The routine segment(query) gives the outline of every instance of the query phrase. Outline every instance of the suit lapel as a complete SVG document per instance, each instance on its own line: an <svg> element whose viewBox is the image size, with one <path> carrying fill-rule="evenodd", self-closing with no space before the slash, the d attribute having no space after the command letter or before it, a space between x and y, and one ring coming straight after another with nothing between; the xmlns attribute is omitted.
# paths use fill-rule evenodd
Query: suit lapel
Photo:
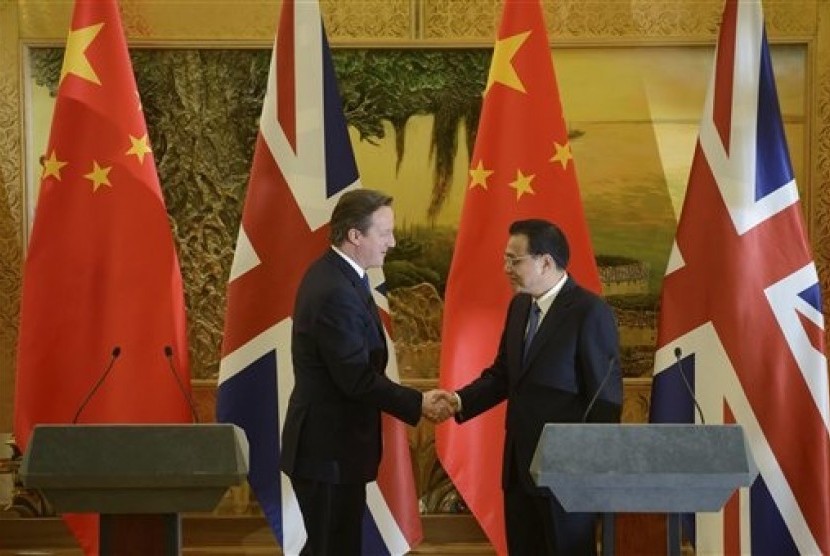
<svg viewBox="0 0 830 556"><path fill-rule="evenodd" d="M564 309L572 303L573 295L575 284L569 276L561 291L557 295L548 311L545 315L540 324L535 337L530 347L526 362L521 368L520 378L533 364L534 360L538 355L544 345L548 343L565 318L566 312ZM527 315L524 319L525 326L527 322Z"/></svg>
<svg viewBox="0 0 830 556"><path fill-rule="evenodd" d="M381 337L384 337L383 327L378 308L374 300L372 292L365 296L366 304L369 311L374 319L379 331ZM361 283L361 289L365 289Z"/></svg>
<svg viewBox="0 0 830 556"><path fill-rule="evenodd" d="M362 280L353 267L337 253L333 249L329 249L326 253L328 260L341 271L344 277L351 285L354 289L356 294L361 300L377 326L381 341L385 344L385 336L381 319L372 294L368 292Z"/></svg>

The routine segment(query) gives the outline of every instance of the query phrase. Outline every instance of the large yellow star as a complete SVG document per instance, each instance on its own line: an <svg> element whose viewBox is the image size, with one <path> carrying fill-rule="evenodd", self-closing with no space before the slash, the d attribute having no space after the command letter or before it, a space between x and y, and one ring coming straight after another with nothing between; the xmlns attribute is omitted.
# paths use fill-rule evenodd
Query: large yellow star
<svg viewBox="0 0 830 556"><path fill-rule="evenodd" d="M99 33L104 24L100 23L94 25L74 30L70 30L67 40L63 65L61 71L60 82L70 73L95 84L100 85L100 80L85 54L86 50Z"/></svg>
<svg viewBox="0 0 830 556"><path fill-rule="evenodd" d="M91 181L92 181L93 189L94 193L100 186L105 185L112 187L108 178L108 174L112 167L100 167L97 161L93 161L93 171L83 176Z"/></svg>
<svg viewBox="0 0 830 556"><path fill-rule="evenodd" d="M492 170L488 170L484 168L482 160L479 160L478 165L474 168L470 169L469 173L471 177L471 182L468 188L472 189L477 186L479 186L486 190L487 188L487 178L494 173Z"/></svg>
<svg viewBox="0 0 830 556"><path fill-rule="evenodd" d="M144 155L153 152L149 146L147 133L143 137L137 138L130 135L129 136L132 146L125 154L130 155L135 155L141 164L143 165Z"/></svg>
<svg viewBox="0 0 830 556"><path fill-rule="evenodd" d="M56 155L56 151L54 149L48 159L44 159L42 163L42 171L41 180L43 180L50 176L54 177L59 181L61 181L61 177L60 172L62 168L68 164L67 162L58 160Z"/></svg>
<svg viewBox="0 0 830 556"><path fill-rule="evenodd" d="M559 144L558 142L554 142L555 154L550 160L550 162L559 162L562 166L563 169L567 169L568 161L573 159L570 145L568 141L563 145Z"/></svg>
<svg viewBox="0 0 830 556"><path fill-rule="evenodd" d="M494 83L498 82L521 92L525 92L525 88L512 63L513 58L519 49L529 36L531 32L527 31L522 33L514 35L498 40L495 45L490 69L486 86L485 93L489 90Z"/></svg>
<svg viewBox="0 0 830 556"><path fill-rule="evenodd" d="M509 183L510 187L516 189L517 195L517 200L521 198L526 193L536 194L532 188L531 183L535 176L536 175L531 175L525 176L521 170L517 170L516 180Z"/></svg>

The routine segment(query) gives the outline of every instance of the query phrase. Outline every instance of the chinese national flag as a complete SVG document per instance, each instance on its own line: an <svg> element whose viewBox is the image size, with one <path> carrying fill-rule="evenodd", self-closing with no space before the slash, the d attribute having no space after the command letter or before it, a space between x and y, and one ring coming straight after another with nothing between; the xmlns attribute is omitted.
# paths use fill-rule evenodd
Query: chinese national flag
<svg viewBox="0 0 830 556"><path fill-rule="evenodd" d="M185 327L185 311L180 270L118 10L115 0L77 0L65 52L48 146L44 154L39 196L24 272L17 366L14 429L17 444L25 450L34 425L45 423L151 423L190 421L190 409L165 356L166 347L172 348L172 363L186 389L190 383ZM87 554L98 553L97 516L75 515L67 520ZM109 365L113 366L92 396L87 399Z"/></svg>
<svg viewBox="0 0 830 556"><path fill-rule="evenodd" d="M582 285L598 293L600 284L580 198L567 130L565 126L541 6L538 1L506 0L485 91L479 128L471 162L470 177L447 286L443 327L440 383L443 388L457 389L478 376L494 359L512 291L503 272L503 254L510 223L517 219L542 218L560 225L572 247L568 272ZM504 405L460 426L452 422L437 427L436 438L439 459L500 555L506 553L501 484L501 472L504 429Z"/></svg>

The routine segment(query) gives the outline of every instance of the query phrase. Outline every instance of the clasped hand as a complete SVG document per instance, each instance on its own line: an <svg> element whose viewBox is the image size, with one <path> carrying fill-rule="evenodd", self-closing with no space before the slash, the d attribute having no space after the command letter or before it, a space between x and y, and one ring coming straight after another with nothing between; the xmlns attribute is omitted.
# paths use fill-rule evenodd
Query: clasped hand
<svg viewBox="0 0 830 556"><path fill-rule="evenodd" d="M446 420L456 413L458 409L455 395L451 392L440 389L434 389L423 394L422 409L422 415L434 423L440 423Z"/></svg>

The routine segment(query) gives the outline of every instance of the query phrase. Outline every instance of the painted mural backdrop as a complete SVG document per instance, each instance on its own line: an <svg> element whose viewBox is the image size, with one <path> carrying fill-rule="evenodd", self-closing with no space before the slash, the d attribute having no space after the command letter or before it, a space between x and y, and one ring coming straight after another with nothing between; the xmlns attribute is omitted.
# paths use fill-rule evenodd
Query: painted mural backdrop
<svg viewBox="0 0 830 556"><path fill-rule="evenodd" d="M620 324L624 371L628 377L651 375L659 291L691 162L712 56L711 46L652 47L632 48L557 48L553 55L586 214L607 299L615 309ZM333 56L363 185L395 195L398 247L387 259L386 275L390 287L401 372L404 377L437 377L443 292L467 178L467 172L490 55L488 49L338 49ZM185 283L194 378L215 378L218 367L225 293L270 58L268 50L132 50L133 63L164 193L178 245ZM29 208L34 207L39 162L47 137L63 50L38 48L30 50L31 102L27 102L31 150L27 163ZM772 52L784 120L798 183L807 183L804 166L806 52L803 46L776 45Z"/></svg>

